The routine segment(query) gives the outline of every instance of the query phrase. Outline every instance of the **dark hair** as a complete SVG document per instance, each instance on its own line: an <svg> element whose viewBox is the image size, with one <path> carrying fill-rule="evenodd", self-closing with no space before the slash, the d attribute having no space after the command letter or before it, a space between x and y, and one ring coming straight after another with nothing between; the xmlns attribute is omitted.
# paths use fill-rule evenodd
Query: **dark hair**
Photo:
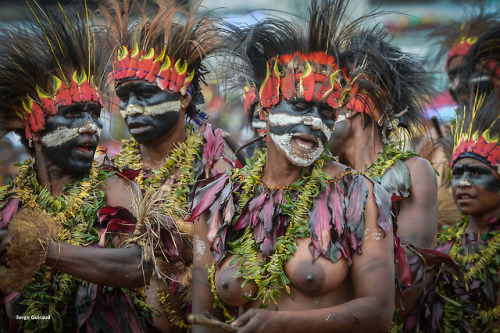
<svg viewBox="0 0 500 333"><path fill-rule="evenodd" d="M39 100L37 87L49 93L54 90L54 75L68 85L75 71L79 74L85 72L88 78L93 81L98 89L104 83L106 71L105 67L109 59L109 51L104 47L97 44L95 39L99 32L94 29L87 19L87 13L83 7L75 11L67 12L62 9L50 9L39 6L31 6L33 16L27 17L23 25L5 26L0 30L0 137L13 130L21 136L23 144L29 149L25 135L25 127L18 114L24 114L23 101L27 96L34 100Z"/></svg>

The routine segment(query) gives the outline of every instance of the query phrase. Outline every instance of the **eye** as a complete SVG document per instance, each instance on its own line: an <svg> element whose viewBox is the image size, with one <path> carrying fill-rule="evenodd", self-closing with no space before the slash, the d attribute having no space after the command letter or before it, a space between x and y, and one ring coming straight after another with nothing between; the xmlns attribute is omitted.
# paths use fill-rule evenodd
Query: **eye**
<svg viewBox="0 0 500 333"><path fill-rule="evenodd" d="M129 99L129 92L126 90L122 88L118 87L116 90L116 94L119 99L120 99L120 103L123 102L127 103Z"/></svg>
<svg viewBox="0 0 500 333"><path fill-rule="evenodd" d="M457 168L453 168L452 175L455 176L462 176L463 174L463 168L459 167Z"/></svg>
<svg viewBox="0 0 500 333"><path fill-rule="evenodd" d="M81 108L76 106L77 105L71 105L73 106L69 106L61 108L59 111L64 117L65 118L69 119L73 119L79 117L81 113Z"/></svg>
<svg viewBox="0 0 500 333"><path fill-rule="evenodd" d="M333 108L329 108L322 105L320 107L320 115L326 119L330 119L335 120L336 118L336 113L334 109Z"/></svg>
<svg viewBox="0 0 500 333"><path fill-rule="evenodd" d="M89 112L92 117L97 119L100 118L101 111L101 107L98 105L93 105L93 106L89 108Z"/></svg>
<svg viewBox="0 0 500 333"><path fill-rule="evenodd" d="M142 99L146 99L150 98L160 91L161 90L157 87L152 86L144 89L141 89L138 93L139 97Z"/></svg>

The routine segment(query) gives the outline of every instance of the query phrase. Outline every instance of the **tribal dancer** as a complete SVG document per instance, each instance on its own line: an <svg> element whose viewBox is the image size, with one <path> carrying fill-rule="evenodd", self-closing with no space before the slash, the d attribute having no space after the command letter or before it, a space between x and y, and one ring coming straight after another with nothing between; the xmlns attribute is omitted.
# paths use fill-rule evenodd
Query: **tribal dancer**
<svg viewBox="0 0 500 333"><path fill-rule="evenodd" d="M454 136L454 151L451 162L452 175L452 193L456 204L463 217L453 226L446 227L438 235L439 250L450 255L459 265L463 275L462 279L455 277L443 268L435 274L435 278L429 285L414 314L407 319L405 330L409 332L419 331L428 332L442 331L447 332L455 331L468 332L500 332L499 269L500 265L500 105L497 97L490 93L489 98L479 97L474 101L472 109L465 110L467 116L457 120Z"/></svg>
<svg viewBox="0 0 500 333"><path fill-rule="evenodd" d="M483 90L485 87L491 86L490 77L477 71L473 77L464 78L463 73L469 72L468 70L464 71L464 58L480 36L486 32L498 26L500 22L500 11L487 13L485 7L485 1L479 1L479 5L476 4L474 8L470 8L464 9L465 18L456 21L452 24L436 30L431 33L430 37L435 38L440 46L438 54L438 59L446 55L445 67L449 78L449 90L452 97L458 105L467 103L470 97L470 91L475 91L474 87L479 87Z"/></svg>
<svg viewBox="0 0 500 333"><path fill-rule="evenodd" d="M372 82L380 87L380 93L373 94L363 91L340 111L330 142L330 151L344 163L354 169L363 171L388 191L392 198L394 214L397 218L397 233L402 243L427 248L435 248L437 229L437 185L435 173L430 163L413 152L404 149L404 132L411 136L423 120L422 110L423 102L429 95L430 82L423 68L419 62L384 40L385 36L382 32L371 30L359 33L352 38L351 55L349 61L354 69L359 66L366 66L365 74ZM398 271L397 286L407 289L411 284L411 278L406 270L405 257L402 253L395 253L397 268L401 267L403 271ZM398 299L396 303L401 318L413 308L417 299L417 290L406 290L401 304ZM399 244L399 239L395 236L395 241ZM407 255L412 255L411 251L407 250Z"/></svg>
<svg viewBox="0 0 500 333"><path fill-rule="evenodd" d="M238 307L239 316L233 324L242 332L335 332L354 331L387 332L391 324L394 304L394 247L390 196L379 184L336 162L328 151L328 143L338 111L362 85L375 87L360 74L355 81L346 76L345 59L343 55L346 38L355 25L341 25L347 1L312 1L308 29L282 19L267 19L248 27L231 27L227 40L237 59L235 65L244 77L239 83L252 82L258 92L260 114L266 125L267 148L243 169L235 168L200 185L192 205L191 219L195 221L195 235L201 242L194 247L193 314L209 312L220 318L221 314L213 305L221 306L223 315L230 317L232 307Z"/></svg>
<svg viewBox="0 0 500 333"><path fill-rule="evenodd" d="M0 323L0 331L61 332L81 331L88 332L141 332L146 329L144 315L152 312L135 289L124 289L143 287L147 284L151 273L151 265L142 265L142 250L137 244L113 250L107 247L120 247L128 237L120 231L133 231L131 225L137 218L131 213L133 189L129 181L101 168L93 160L102 126L100 118L102 103L99 93L105 74L104 65L108 60L103 48L96 48L94 27L88 25L87 11L74 16L62 9L49 10L29 5L34 19L23 27L4 28L0 35L0 132L4 134L11 131L17 132L33 157L22 164L16 181L0 189L0 289L4 290Z"/></svg>
<svg viewBox="0 0 500 333"><path fill-rule="evenodd" d="M130 7L128 1L112 1L99 9L108 23L109 30L117 49L113 74L117 95L120 101L120 112L133 138L122 141L122 149L113 161L121 171L133 170L132 177L142 189L152 188L165 191L160 210L175 210L173 217L179 233L173 239L168 232L162 231L156 258L159 270L155 273L150 286L146 291L147 302L159 310L162 316L155 319L155 324L165 332L178 330L187 331L190 325L184 320L191 310L192 245L193 225L183 221L196 184L208 176L212 176L217 169L221 172L231 165L221 160L224 144L220 130L212 131L210 124L205 124L206 115L195 107L202 101L201 85L207 71L201 62L217 50L218 40L217 31L209 14L196 14L196 4L189 10L170 1L157 1L158 8L154 16L128 17L134 6Z"/></svg>

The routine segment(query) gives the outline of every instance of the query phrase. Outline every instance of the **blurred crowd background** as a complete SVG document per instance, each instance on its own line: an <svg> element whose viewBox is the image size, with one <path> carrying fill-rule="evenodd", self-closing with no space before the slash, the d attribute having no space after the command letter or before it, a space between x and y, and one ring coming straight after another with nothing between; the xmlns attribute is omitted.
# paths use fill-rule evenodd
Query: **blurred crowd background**
<svg viewBox="0 0 500 333"><path fill-rule="evenodd" d="M428 36L432 31L449 25L462 18L467 11L475 10L476 1L432 0L351 0L347 14L355 17L374 9L387 11L386 15L378 16L372 24L378 24L386 29L393 41L405 51L412 53L419 57L433 77L435 94L427 109L427 114L431 136L436 137L436 131L447 130L446 126L454 117L455 105L447 90L448 81L444 66L444 59L435 58L437 43ZM250 139L256 134L251 129L243 111L243 104L240 93L228 91L221 82L220 59L212 59L207 66L211 73L203 90L205 101L199 108L209 114L209 120L213 125L224 130L231 144L237 146ZM309 6L309 0L202 0L203 10L212 10L224 19L234 23L246 23L250 24L267 16L291 16L300 21ZM15 135L10 134L0 140L0 185L8 183L10 177L15 176L17 168L13 165L28 157ZM103 115L104 130L100 145L100 150L115 150L119 148L121 139L126 138L128 134L124 123L120 116L116 103L112 103ZM25 1L13 0L0 0L0 24L22 24L27 8ZM49 6L81 4L82 0L37 0L40 4ZM486 0L486 10L496 8L500 5L500 0ZM97 9L99 0L86 0L90 9Z"/></svg>

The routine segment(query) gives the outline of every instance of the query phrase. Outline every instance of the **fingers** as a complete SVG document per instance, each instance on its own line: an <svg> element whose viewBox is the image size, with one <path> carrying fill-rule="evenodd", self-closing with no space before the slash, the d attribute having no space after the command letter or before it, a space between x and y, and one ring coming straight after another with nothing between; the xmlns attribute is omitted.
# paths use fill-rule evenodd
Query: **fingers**
<svg viewBox="0 0 500 333"><path fill-rule="evenodd" d="M233 324L239 327L238 332L239 333L243 333L256 332L259 325L259 319L260 311L255 309L250 309L242 315L237 318L236 323L233 322Z"/></svg>

